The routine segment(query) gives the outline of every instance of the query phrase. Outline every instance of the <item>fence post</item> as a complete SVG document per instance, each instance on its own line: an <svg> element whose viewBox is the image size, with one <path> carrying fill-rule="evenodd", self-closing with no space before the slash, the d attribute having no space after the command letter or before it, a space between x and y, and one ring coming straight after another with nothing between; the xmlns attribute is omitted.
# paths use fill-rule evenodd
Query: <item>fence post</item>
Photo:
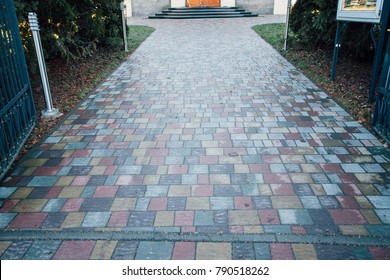
<svg viewBox="0 0 390 280"><path fill-rule="evenodd" d="M121 2L120 6L121 8L122 19L123 33L124 40L125 52L128 52L128 48L127 35L127 29L126 22L125 7L126 9L124 2Z"/></svg>
<svg viewBox="0 0 390 280"><path fill-rule="evenodd" d="M39 31L39 26L37 17L36 13L30 12L28 16L30 27L33 37L39 66L42 83L46 105L46 109L42 111L42 118L56 118L62 115L58 110L53 107L52 99L51 94L44 57L42 47Z"/></svg>

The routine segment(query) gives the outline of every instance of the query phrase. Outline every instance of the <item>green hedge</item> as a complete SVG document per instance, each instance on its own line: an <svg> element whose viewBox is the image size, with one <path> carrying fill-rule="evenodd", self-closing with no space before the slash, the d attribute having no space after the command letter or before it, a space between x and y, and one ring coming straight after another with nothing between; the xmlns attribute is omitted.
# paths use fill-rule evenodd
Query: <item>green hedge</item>
<svg viewBox="0 0 390 280"><path fill-rule="evenodd" d="M33 59L33 43L31 39L28 22L28 12L36 12L39 20L41 38L45 53L48 59L59 57L70 59L74 59L86 57L91 55L99 48L115 48L122 44L122 33L120 4L121 0L18 0L14 0L19 20L22 37L26 51L27 57Z"/></svg>
<svg viewBox="0 0 390 280"><path fill-rule="evenodd" d="M292 31L294 32L299 43L303 46L313 48L332 48L334 44L337 23L336 18L338 0L298 0L292 9L290 22ZM363 60L369 58L373 55L373 44L370 37L370 32L371 24L359 23L349 23L347 29L342 38L342 46L352 55Z"/></svg>

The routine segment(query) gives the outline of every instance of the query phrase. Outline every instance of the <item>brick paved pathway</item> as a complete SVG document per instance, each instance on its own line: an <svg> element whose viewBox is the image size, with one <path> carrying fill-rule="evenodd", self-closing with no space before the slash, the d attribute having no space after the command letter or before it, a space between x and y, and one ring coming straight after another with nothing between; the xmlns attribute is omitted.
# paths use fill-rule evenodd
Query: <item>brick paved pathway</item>
<svg viewBox="0 0 390 280"><path fill-rule="evenodd" d="M280 56L251 30L251 25L280 20L274 17L260 17L251 19L165 21L134 19L130 22L156 26L157 31L106 81L102 84L34 151L1 184L0 197L6 198L0 214L0 259L265 259L390 259L390 155L376 138L354 120L328 96Z"/></svg>

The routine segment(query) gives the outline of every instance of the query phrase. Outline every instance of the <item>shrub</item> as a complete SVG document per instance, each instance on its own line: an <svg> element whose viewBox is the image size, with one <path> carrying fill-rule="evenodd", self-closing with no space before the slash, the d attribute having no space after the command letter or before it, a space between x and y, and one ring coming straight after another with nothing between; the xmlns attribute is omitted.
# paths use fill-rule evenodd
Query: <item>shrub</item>
<svg viewBox="0 0 390 280"><path fill-rule="evenodd" d="M333 48L335 38L337 22L336 19L338 0L298 0L291 10L291 29L295 34L298 43L302 46L313 48ZM372 47L372 42L370 36L370 31L371 25L363 23L349 23L342 39L342 44L349 53L358 58L363 59L367 59L373 54Z"/></svg>
<svg viewBox="0 0 390 280"><path fill-rule="evenodd" d="M107 47L114 48L119 46L122 42L121 38L122 34L121 21L120 0L31 0L14 0L19 18L20 26L27 57L31 59L33 56L33 46L30 38L28 20L27 22L28 12L36 12L39 20L41 40L45 50L45 55L49 58L61 57L69 59L74 59L86 57L91 55L100 47Z"/></svg>

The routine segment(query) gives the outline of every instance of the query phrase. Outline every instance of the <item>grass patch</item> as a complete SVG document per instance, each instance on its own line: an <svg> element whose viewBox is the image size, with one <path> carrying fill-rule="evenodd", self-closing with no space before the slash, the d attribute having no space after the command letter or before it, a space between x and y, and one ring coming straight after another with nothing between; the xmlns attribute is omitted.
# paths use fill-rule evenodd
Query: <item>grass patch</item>
<svg viewBox="0 0 390 280"><path fill-rule="evenodd" d="M267 24L254 26L253 29L256 32L266 41L279 51L283 49L284 41L284 32L285 24L281 23L276 23L278 24Z"/></svg>
<svg viewBox="0 0 390 280"><path fill-rule="evenodd" d="M150 35L155 29L151 27L145 26L129 26L128 29L128 47L130 52L133 52L146 38L150 36Z"/></svg>
<svg viewBox="0 0 390 280"><path fill-rule="evenodd" d="M373 104L368 103L371 72L373 66L371 62L360 62L356 61L347 53L340 53L337 68L337 76L334 82L330 79L333 52L332 50L310 49L304 48L296 43L294 35L290 30L289 34L288 51L282 51L284 40L284 35L285 23L270 24L254 26L253 30L277 50L289 61L302 72L319 87L323 89L326 93L349 112L353 118L362 124L363 126L372 131L371 125L372 121L372 115L374 108Z"/></svg>

